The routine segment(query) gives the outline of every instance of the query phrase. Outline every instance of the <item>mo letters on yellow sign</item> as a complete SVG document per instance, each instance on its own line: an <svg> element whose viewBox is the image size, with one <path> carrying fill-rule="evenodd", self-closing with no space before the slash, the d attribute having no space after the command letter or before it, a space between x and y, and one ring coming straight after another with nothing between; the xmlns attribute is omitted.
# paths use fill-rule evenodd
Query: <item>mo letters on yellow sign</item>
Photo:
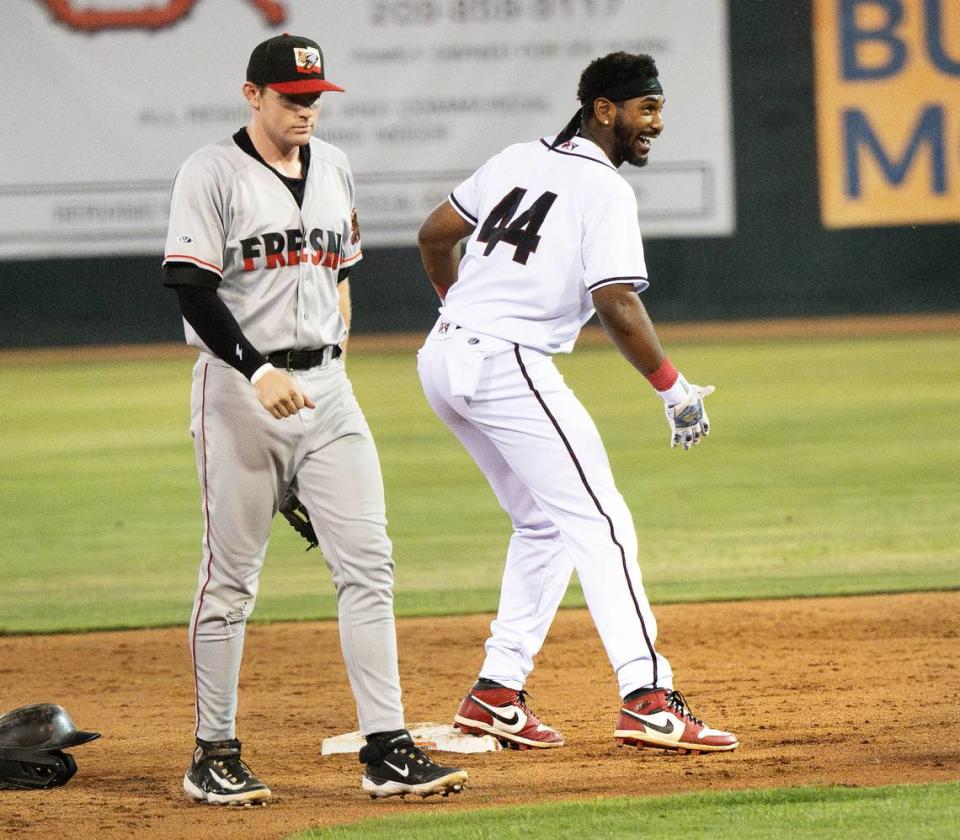
<svg viewBox="0 0 960 840"><path fill-rule="evenodd" d="M814 0L814 28L818 148L821 210L823 225L834 228L954 222L960 221L960 0Z"/></svg>

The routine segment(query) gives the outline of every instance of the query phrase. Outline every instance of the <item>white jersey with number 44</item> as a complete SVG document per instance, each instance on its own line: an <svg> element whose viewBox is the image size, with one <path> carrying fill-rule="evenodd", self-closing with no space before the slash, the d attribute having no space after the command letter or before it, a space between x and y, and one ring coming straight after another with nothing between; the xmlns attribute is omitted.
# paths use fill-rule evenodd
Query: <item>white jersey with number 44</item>
<svg viewBox="0 0 960 840"><path fill-rule="evenodd" d="M583 325L594 315L591 292L605 285L631 282L639 293L648 287L636 198L632 189L597 145L580 136L551 150L552 137L511 146L496 155L452 191L448 200L457 212L476 227L469 238L456 282L448 291L441 313L443 319L472 330L549 353L570 352Z"/></svg>

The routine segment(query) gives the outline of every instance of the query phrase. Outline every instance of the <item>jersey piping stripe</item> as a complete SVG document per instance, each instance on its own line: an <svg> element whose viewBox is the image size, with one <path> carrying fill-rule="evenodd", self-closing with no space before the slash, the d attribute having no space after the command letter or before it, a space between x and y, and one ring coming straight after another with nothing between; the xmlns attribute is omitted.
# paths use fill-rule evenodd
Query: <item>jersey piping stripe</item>
<svg viewBox="0 0 960 840"><path fill-rule="evenodd" d="M606 278L596 282L587 287L588 291L591 291L603 285L622 283L631 283L635 285L634 281L648 282L648 278L647 277L636 275L638 276L623 276Z"/></svg>
<svg viewBox="0 0 960 840"><path fill-rule="evenodd" d="M478 224L478 219L465 210L452 193L451 192L447 198L456 211L475 226Z"/></svg>
<svg viewBox="0 0 960 840"><path fill-rule="evenodd" d="M176 254L170 254L165 256L164 260L164 264L170 261L184 261L196 264L201 267L206 268L216 273L222 277L222 270L220 266L197 258L190 255Z"/></svg>
<svg viewBox="0 0 960 840"><path fill-rule="evenodd" d="M658 684L658 666L657 655L652 644L628 570L625 550L617 537L612 519L603 509L599 500L590 486L582 467L565 434L531 379L523 362L518 344L514 344L515 356L522 374L528 386L557 432L573 463L585 488L601 516L605 519L609 527L611 539L619 551L624 575L630 595L640 622L643 635L652 663L653 688Z"/></svg>
<svg viewBox="0 0 960 840"><path fill-rule="evenodd" d="M540 143L545 146L548 151L567 156L576 157L591 161L610 169L617 170L611 163L602 161L590 156L574 152L562 151L558 148L552 148L545 140L541 138Z"/></svg>
<svg viewBox="0 0 960 840"><path fill-rule="evenodd" d="M191 642L191 651L193 660L195 687L196 719L195 737L199 737L200 715L199 684L196 660L196 642L198 626L206 589L212 577L213 552L210 546L210 526L207 479L207 456L205 426L205 408L206 382L209 363L204 368L201 395L200 429L203 466L203 493L207 551L207 565L206 578L201 588L197 606L193 620L193 628Z"/></svg>
<svg viewBox="0 0 960 840"><path fill-rule="evenodd" d="M362 251L359 251L349 257L342 260L339 264L340 268L350 265L361 259L362 255Z"/></svg>

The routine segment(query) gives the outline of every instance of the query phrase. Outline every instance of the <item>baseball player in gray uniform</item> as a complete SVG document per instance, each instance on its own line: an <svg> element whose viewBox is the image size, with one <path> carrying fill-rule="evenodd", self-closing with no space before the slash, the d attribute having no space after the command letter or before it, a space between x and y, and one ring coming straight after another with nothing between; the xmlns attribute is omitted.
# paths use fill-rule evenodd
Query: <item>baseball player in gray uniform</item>
<svg viewBox="0 0 960 840"><path fill-rule="evenodd" d="M235 729L238 681L246 623L253 609L272 520L288 491L293 491L307 510L337 591L341 646L366 745L358 755L365 768L361 786L373 796L459 792L468 777L462 770L436 765L413 742L404 725L394 624L392 547L386 531L383 484L375 446L344 369L342 350L350 320L348 271L362 258L351 168L340 149L313 137L323 91L343 91L325 78L321 49L313 40L284 34L260 43L251 54L242 93L251 109L250 123L234 135L194 152L178 171L174 184L164 262L167 283L178 295L187 341L201 351L193 373L191 434L194 439L204 524L199 582L189 632L196 688L196 750L182 785L189 796L210 803L247 804L268 799L271 791L244 763Z"/></svg>
<svg viewBox="0 0 960 840"><path fill-rule="evenodd" d="M490 733L509 746L525 749L562 747L563 735L538 720L525 701L524 686L575 567L588 606L618 680L622 702L614 734L618 743L696 753L732 750L739 744L735 735L710 728L692 714L674 684L669 662L655 649L656 623L642 586L632 515L616 487L597 428L552 363L552 354L571 351L580 330L595 311L621 353L650 381L664 403L673 446L697 446L710 428L702 400L714 389L689 384L668 361L637 293L648 287L636 197L617 169L623 162L642 167L663 125L663 92L652 57L615 52L588 65L577 90L582 107L559 136L510 146L484 164L431 213L419 231L423 264L443 303L440 318L420 352L417 364L427 400L480 466L515 528L507 553L500 603L478 680L462 701L453 720L466 733ZM469 236L462 261L458 243Z"/></svg>

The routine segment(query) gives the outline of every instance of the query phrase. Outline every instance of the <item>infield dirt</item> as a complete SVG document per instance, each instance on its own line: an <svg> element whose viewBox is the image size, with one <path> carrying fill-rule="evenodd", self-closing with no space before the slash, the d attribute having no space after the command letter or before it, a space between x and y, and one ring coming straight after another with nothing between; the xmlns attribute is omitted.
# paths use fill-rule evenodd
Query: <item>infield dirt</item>
<svg viewBox="0 0 960 840"><path fill-rule="evenodd" d="M469 788L456 798L371 801L359 790L361 767L353 756L320 757L321 739L355 727L355 714L333 622L254 625L249 629L240 696L239 733L247 760L275 793L264 808L224 808L192 803L181 791L181 779L192 748L193 688L185 628L73 635L0 637L0 712L38 701L64 704L80 728L102 731L104 738L72 750L80 771L66 787L40 792L0 791L0 837L279 838L297 830L390 815L565 799L806 785L875 785L960 779L960 592L658 606L661 650L673 661L677 686L708 724L737 732L743 744L735 753L695 757L616 747L612 738L618 708L615 682L587 612L580 610L559 613L529 685L536 714L565 733L567 746L557 750L440 757L455 760L470 771ZM447 722L478 669L490 615L404 620L399 621L400 660L408 722Z"/></svg>

